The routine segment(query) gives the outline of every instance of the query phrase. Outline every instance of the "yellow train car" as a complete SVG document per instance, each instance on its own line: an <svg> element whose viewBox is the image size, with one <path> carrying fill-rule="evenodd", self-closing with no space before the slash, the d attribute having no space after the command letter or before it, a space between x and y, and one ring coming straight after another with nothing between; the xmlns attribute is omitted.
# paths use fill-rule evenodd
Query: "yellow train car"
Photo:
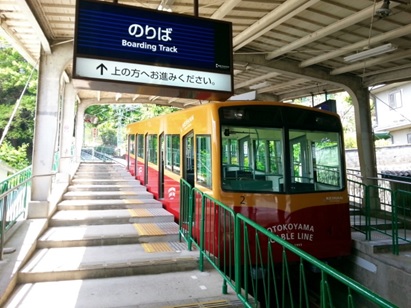
<svg viewBox="0 0 411 308"><path fill-rule="evenodd" d="M214 102L128 125L127 129L128 141L128 169L178 220L179 214L180 178L184 179L193 186L280 236L318 258L329 258L350 254L351 244L348 197L346 183L342 124L337 114L312 108L276 102L229 101L225 102Z"/></svg>

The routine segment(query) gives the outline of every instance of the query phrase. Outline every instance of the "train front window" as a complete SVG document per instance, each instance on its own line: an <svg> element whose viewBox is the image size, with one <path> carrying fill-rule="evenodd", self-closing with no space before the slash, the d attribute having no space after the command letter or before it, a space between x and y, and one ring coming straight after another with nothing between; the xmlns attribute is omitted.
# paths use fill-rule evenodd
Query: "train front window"
<svg viewBox="0 0 411 308"><path fill-rule="evenodd" d="M290 190L293 192L324 191L329 190L340 190L343 186L342 180L341 151L340 135L334 132L291 130L289 134L290 138L291 183Z"/></svg>
<svg viewBox="0 0 411 308"><path fill-rule="evenodd" d="M283 178L283 144L282 140L283 130L278 128L254 128L238 126L222 126L222 158L223 164L222 187L224 190L237 191L274 191L279 192L282 186Z"/></svg>
<svg viewBox="0 0 411 308"><path fill-rule="evenodd" d="M254 128L239 126L222 126L221 134L222 142L222 189L229 191L269 192L303 193L309 192L339 190L343 188L343 184L341 148L342 148L340 134L335 132L296 130L286 130L279 128ZM288 155L288 159L284 160L284 155ZM285 170L285 161L289 167ZM284 148L284 144L288 144L288 148Z"/></svg>

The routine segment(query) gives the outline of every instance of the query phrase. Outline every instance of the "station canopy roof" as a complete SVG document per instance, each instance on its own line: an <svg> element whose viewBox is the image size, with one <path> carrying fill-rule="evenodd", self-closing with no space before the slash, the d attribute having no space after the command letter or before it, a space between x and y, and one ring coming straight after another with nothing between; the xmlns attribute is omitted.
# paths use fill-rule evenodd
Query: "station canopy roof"
<svg viewBox="0 0 411 308"><path fill-rule="evenodd" d="M258 100L285 100L305 96L337 92L345 89L340 81L352 79L366 87L387 83L392 83L411 79L411 7L410 0L384 1L362 0L282 0L197 0L142 0L118 0L117 3L159 10L165 10L180 14L196 15L201 17L232 22L233 29L234 89L235 95L255 91ZM52 51L54 45L70 42L74 39L75 11L76 0L0 0L0 29L16 49L33 65L38 62L41 49L48 54ZM184 108L203 103L197 100L170 97L166 97L87 90L79 90L77 96L79 101L92 100L102 103L152 103L160 105L170 105ZM391 51L369 57L364 60L350 61L347 56L376 48L385 48L380 46L392 47ZM72 67L68 66L65 72L70 79L72 72Z"/></svg>

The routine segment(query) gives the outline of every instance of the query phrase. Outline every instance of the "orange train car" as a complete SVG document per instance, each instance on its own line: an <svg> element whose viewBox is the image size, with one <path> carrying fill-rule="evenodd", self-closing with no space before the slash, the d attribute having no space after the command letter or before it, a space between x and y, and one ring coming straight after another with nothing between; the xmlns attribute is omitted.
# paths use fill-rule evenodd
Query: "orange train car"
<svg viewBox="0 0 411 308"><path fill-rule="evenodd" d="M346 182L342 124L337 114L312 108L277 102L228 101L224 102L213 102L127 125L128 143L127 159L129 171L161 201L166 209L179 219L179 182L182 177L192 185L276 234L318 258L325 259L348 255L351 249L351 239L348 198Z"/></svg>

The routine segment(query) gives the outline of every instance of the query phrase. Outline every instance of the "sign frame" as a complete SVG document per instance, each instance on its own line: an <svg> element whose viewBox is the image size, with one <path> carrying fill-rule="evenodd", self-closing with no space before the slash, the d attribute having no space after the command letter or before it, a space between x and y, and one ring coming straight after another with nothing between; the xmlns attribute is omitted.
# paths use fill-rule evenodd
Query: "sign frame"
<svg viewBox="0 0 411 308"><path fill-rule="evenodd" d="M206 100L225 100L233 95L232 23L228 22L154 10L121 4L90 0L77 0L73 62L73 83L76 88L105 91L176 97ZM103 17L107 20L105 28L96 30L92 25ZM204 42L196 44L196 33L204 33ZM222 36L228 39L221 44ZM155 19L152 24L150 17Z"/></svg>

